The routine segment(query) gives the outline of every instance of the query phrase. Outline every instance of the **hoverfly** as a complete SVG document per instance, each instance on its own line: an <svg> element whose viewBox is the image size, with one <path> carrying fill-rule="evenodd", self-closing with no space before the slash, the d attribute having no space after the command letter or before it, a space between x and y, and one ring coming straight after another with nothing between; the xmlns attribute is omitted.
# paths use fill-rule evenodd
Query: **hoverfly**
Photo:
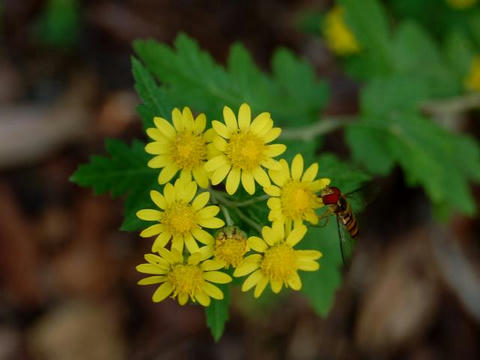
<svg viewBox="0 0 480 360"><path fill-rule="evenodd" d="M324 190L323 188L321 195L323 203L327 206L327 211L324 216L325 217L332 215L332 214L336 216L341 253L343 263L346 264L345 260L350 257L353 249L353 240L359 235L359 228L357 219L350 204L347 200L346 195L341 192L339 188L327 186Z"/></svg>

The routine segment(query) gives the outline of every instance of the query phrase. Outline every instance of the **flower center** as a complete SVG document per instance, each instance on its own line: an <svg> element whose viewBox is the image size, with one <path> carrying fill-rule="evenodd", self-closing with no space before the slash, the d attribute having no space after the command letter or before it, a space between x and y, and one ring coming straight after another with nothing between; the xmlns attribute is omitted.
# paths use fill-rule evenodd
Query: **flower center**
<svg viewBox="0 0 480 360"><path fill-rule="evenodd" d="M298 181L292 181L284 185L281 197L282 209L286 216L292 219L302 219L307 211L312 210L321 206L321 203L318 197L315 193L308 189L306 184Z"/></svg>
<svg viewBox="0 0 480 360"><path fill-rule="evenodd" d="M254 134L247 132L240 132L232 135L228 144L227 147L226 153L231 162L233 167L237 167L243 170L252 170L259 166L264 157L265 149L264 141Z"/></svg>
<svg viewBox="0 0 480 360"><path fill-rule="evenodd" d="M182 169L191 170L201 165L206 159L206 146L205 141L202 135L196 135L190 132L179 132L176 136L174 141L170 145L170 156L175 164Z"/></svg>
<svg viewBox="0 0 480 360"><path fill-rule="evenodd" d="M247 249L246 234L233 228L233 230L226 228L226 230L219 232L216 238L214 253L215 259L225 262L225 267L229 268L230 266L237 267L242 260L245 253L246 253Z"/></svg>
<svg viewBox="0 0 480 360"><path fill-rule="evenodd" d="M165 210L161 222L167 226L169 230L172 234L182 234L190 232L196 224L195 218L195 214L190 204L185 203L181 202L175 202L169 207Z"/></svg>
<svg viewBox="0 0 480 360"><path fill-rule="evenodd" d="M279 281L285 281L293 275L297 270L295 250L283 243L274 246L265 251L264 257L261 264L261 269L270 280Z"/></svg>
<svg viewBox="0 0 480 360"><path fill-rule="evenodd" d="M189 295L191 298L196 293L201 290L204 283L203 275L203 271L196 265L189 265L179 264L174 266L167 276L168 280L174 289L174 295L185 294Z"/></svg>

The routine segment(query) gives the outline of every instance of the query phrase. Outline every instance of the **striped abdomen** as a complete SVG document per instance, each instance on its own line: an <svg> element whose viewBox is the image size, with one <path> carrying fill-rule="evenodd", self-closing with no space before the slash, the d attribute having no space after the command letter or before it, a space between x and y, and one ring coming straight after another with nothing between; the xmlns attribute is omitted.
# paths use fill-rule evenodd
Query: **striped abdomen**
<svg viewBox="0 0 480 360"><path fill-rule="evenodd" d="M343 196L341 196L335 210L336 215L337 215L350 234L351 237L354 238L358 235L359 231L358 224L357 220L352 210L350 205Z"/></svg>

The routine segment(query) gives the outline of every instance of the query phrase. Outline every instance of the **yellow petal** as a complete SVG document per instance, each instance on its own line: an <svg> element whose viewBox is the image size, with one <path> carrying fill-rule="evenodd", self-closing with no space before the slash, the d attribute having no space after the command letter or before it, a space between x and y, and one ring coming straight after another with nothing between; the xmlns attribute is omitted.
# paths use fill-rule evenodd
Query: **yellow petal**
<svg viewBox="0 0 480 360"><path fill-rule="evenodd" d="M228 283L231 282L232 278L227 274L219 271L209 271L204 273L203 278L211 282L222 284Z"/></svg>
<svg viewBox="0 0 480 360"><path fill-rule="evenodd" d="M202 253L198 250L193 252L192 252L190 256L188 258L188 264L191 265L198 265L202 260Z"/></svg>
<svg viewBox="0 0 480 360"><path fill-rule="evenodd" d="M224 179L230 171L231 167L230 165L225 165L215 170L215 171L211 177L211 181L213 185L216 185L223 181Z"/></svg>
<svg viewBox="0 0 480 360"><path fill-rule="evenodd" d="M155 224L145 229L140 233L140 237L144 237L144 238L153 236L159 234L164 229L164 225L160 224Z"/></svg>
<svg viewBox="0 0 480 360"><path fill-rule="evenodd" d="M312 182L312 183L309 187L312 191L316 192L321 190L330 184L331 180L328 178L322 178L317 180Z"/></svg>
<svg viewBox="0 0 480 360"><path fill-rule="evenodd" d="M315 250L296 250L295 252L299 259L302 260L315 260L320 258L324 255L319 251Z"/></svg>
<svg viewBox="0 0 480 360"><path fill-rule="evenodd" d="M169 165L169 166L163 168L160 173L158 179L159 184L164 184L171 180L179 170L178 167L177 167L173 165Z"/></svg>
<svg viewBox="0 0 480 360"><path fill-rule="evenodd" d="M291 231L286 240L286 242L289 246L294 247L305 235L307 231L307 230L306 226L301 225L303 226L296 227L293 231Z"/></svg>
<svg viewBox="0 0 480 360"><path fill-rule="evenodd" d="M213 243L214 239L214 238L211 234L204 230L199 228L197 228L192 231L192 235L200 242L206 245L209 245Z"/></svg>
<svg viewBox="0 0 480 360"><path fill-rule="evenodd" d="M264 192L269 195L272 196L277 196L277 197L281 195L281 191L279 187L275 185L269 185L271 186L264 187Z"/></svg>
<svg viewBox="0 0 480 360"><path fill-rule="evenodd" d="M195 295L195 299L203 306L208 307L210 304L210 297L204 292L197 292Z"/></svg>
<svg viewBox="0 0 480 360"><path fill-rule="evenodd" d="M234 113L231 108L227 107L229 106L224 106L223 111L223 115L226 126L230 132L233 132L238 130L238 126L236 118Z"/></svg>
<svg viewBox="0 0 480 360"><path fill-rule="evenodd" d="M213 120L212 122L212 126L216 133L220 136L227 139L230 138L231 134L231 131L222 123L216 120Z"/></svg>
<svg viewBox="0 0 480 360"><path fill-rule="evenodd" d="M155 240L152 246L152 250L153 252L157 252L160 250L158 249L164 248L171 238L172 237L170 233L166 232L162 232Z"/></svg>
<svg viewBox="0 0 480 360"><path fill-rule="evenodd" d="M214 171L223 166L228 165L228 161L224 154L220 155L219 155L207 161L207 163L205 165L205 170L210 172Z"/></svg>
<svg viewBox="0 0 480 360"><path fill-rule="evenodd" d="M160 117L154 117L154 121L155 125L166 137L170 139L176 136L176 132L173 126L166 120Z"/></svg>
<svg viewBox="0 0 480 360"><path fill-rule="evenodd" d="M168 151L168 142L165 140L161 142L157 141L149 143L145 146L145 151L149 154L155 155L166 154Z"/></svg>
<svg viewBox="0 0 480 360"><path fill-rule="evenodd" d="M169 271L160 266L155 264L141 264L136 267L136 270L141 273L151 274L155 274L162 275Z"/></svg>
<svg viewBox="0 0 480 360"><path fill-rule="evenodd" d="M226 189L228 194L231 195L235 193L238 188L240 182L240 178L241 170L238 168L233 168L230 172L227 178L226 185Z"/></svg>
<svg viewBox="0 0 480 360"><path fill-rule="evenodd" d="M271 145L267 145L266 148L265 154L270 157L275 157L280 155L285 152L286 148L287 147L283 144L273 144Z"/></svg>
<svg viewBox="0 0 480 360"><path fill-rule="evenodd" d="M167 204L168 205L173 204L171 203L175 202L176 198L175 190L172 184L170 183L169 183L165 185L164 190L164 194L165 200Z"/></svg>
<svg viewBox="0 0 480 360"><path fill-rule="evenodd" d="M276 197L273 197L268 199L267 204L268 207L273 210L276 209L281 209L281 207L282 207L280 198Z"/></svg>
<svg viewBox="0 0 480 360"><path fill-rule="evenodd" d="M256 271L249 275L242 285L241 290L245 292L249 290L253 287L258 284L258 282L262 279L263 275L261 271L262 270L256 270Z"/></svg>
<svg viewBox="0 0 480 360"><path fill-rule="evenodd" d="M202 290L205 291L206 294L215 299L219 300L223 299L223 294L221 290L216 286L210 283L207 282L206 281L202 287Z"/></svg>
<svg viewBox="0 0 480 360"><path fill-rule="evenodd" d="M147 285L158 284L163 282L166 280L166 276L162 275L154 275L156 276L152 276L145 278L142 279L137 282L138 285Z"/></svg>
<svg viewBox="0 0 480 360"><path fill-rule="evenodd" d="M192 235L188 234L189 235L186 235L184 239L185 245L188 251L192 254L193 254L200 250L199 249L198 245L194 239Z"/></svg>
<svg viewBox="0 0 480 360"><path fill-rule="evenodd" d="M224 221L218 218L210 218L206 219L200 219L198 220L198 224L203 227L213 229L219 228L225 225Z"/></svg>
<svg viewBox="0 0 480 360"><path fill-rule="evenodd" d="M192 170L194 179L198 184L201 187L205 189L208 187L208 175L204 167L200 167Z"/></svg>
<svg viewBox="0 0 480 360"><path fill-rule="evenodd" d="M273 128L273 121L270 117L270 119L268 119L265 125L261 130L257 131L257 135L260 137L264 138L269 131Z"/></svg>
<svg viewBox="0 0 480 360"><path fill-rule="evenodd" d="M197 212L198 219L208 219L213 217L217 215L220 210L221 209L217 206L216 205L212 205L205 207Z"/></svg>
<svg viewBox="0 0 480 360"><path fill-rule="evenodd" d="M165 209L167 205L167 204L163 195L159 192L155 190L151 190L153 191L150 191L150 196L153 202L161 209Z"/></svg>
<svg viewBox="0 0 480 360"><path fill-rule="evenodd" d="M250 195L253 195L255 192L255 183L254 178L252 174L245 171L244 170L241 174L241 181L244 188Z"/></svg>
<svg viewBox="0 0 480 360"><path fill-rule="evenodd" d="M302 180L304 182L310 182L314 180L317 175L318 171L318 165L317 163L313 163L313 164L309 166L303 175Z"/></svg>
<svg viewBox="0 0 480 360"><path fill-rule="evenodd" d="M175 128L177 132L182 132L184 129L184 124L182 116L182 114L178 108L174 108L172 112L172 120Z"/></svg>
<svg viewBox="0 0 480 360"><path fill-rule="evenodd" d="M282 288L283 283L281 282L283 281L275 280L271 280L270 282L271 288L274 293L279 293Z"/></svg>
<svg viewBox="0 0 480 360"><path fill-rule="evenodd" d="M281 170L281 167L279 162L278 161L271 158L268 158L268 159L261 162L261 165L266 168L270 170L274 170L278 171Z"/></svg>
<svg viewBox="0 0 480 360"><path fill-rule="evenodd" d="M299 154L297 154L294 158L292 162L291 171L292 175L292 179L297 180L299 180L303 172L304 163L303 161L303 157Z"/></svg>
<svg viewBox="0 0 480 360"><path fill-rule="evenodd" d="M153 169L162 168L172 164L172 163L168 156L164 155L158 155L148 161L147 166Z"/></svg>
<svg viewBox="0 0 480 360"><path fill-rule="evenodd" d="M236 277L241 277L246 275L250 273L259 268L259 264L254 262L246 262L244 261L236 268L233 275Z"/></svg>
<svg viewBox="0 0 480 360"><path fill-rule="evenodd" d="M318 263L312 260L297 260L297 265L299 270L308 271L314 271L318 270L320 266L319 265Z"/></svg>
<svg viewBox="0 0 480 360"><path fill-rule="evenodd" d="M153 293L152 298L153 302L160 302L167 298L173 291L173 288L170 283L166 282L157 288L157 290Z"/></svg>
<svg viewBox="0 0 480 360"><path fill-rule="evenodd" d="M264 113L259 114L252 122L250 126L251 131L255 133L256 134L258 134L264 130L268 125L271 120L271 118L270 113L266 112L262 112Z"/></svg>
<svg viewBox="0 0 480 360"><path fill-rule="evenodd" d="M206 260L201 264L201 268L205 271L210 271L222 269L223 265L221 262L215 260Z"/></svg>
<svg viewBox="0 0 480 360"><path fill-rule="evenodd" d="M191 181L185 185L180 191L181 192L176 191L177 195L178 198L186 202L186 203L190 203L196 194L197 190L197 183Z"/></svg>
<svg viewBox="0 0 480 360"><path fill-rule="evenodd" d="M184 125L185 129L189 131L193 131L194 125L194 120L193 115L189 107L184 107L182 112Z"/></svg>
<svg viewBox="0 0 480 360"><path fill-rule="evenodd" d="M263 187L269 186L271 184L270 179L266 173L265 170L260 167L258 167L253 170L253 175L256 181Z"/></svg>
<svg viewBox="0 0 480 360"><path fill-rule="evenodd" d="M172 243L172 250L175 250L179 252L179 253L183 253L184 244L184 240L183 237L179 236L177 236L173 238Z"/></svg>
<svg viewBox="0 0 480 360"><path fill-rule="evenodd" d="M159 221L161 217L162 213L162 212L158 210L148 209L142 209L144 210L139 210L136 214L137 217L143 220L148 221Z"/></svg>
<svg viewBox="0 0 480 360"><path fill-rule="evenodd" d="M282 131L282 129L277 127L278 128L273 128L269 130L266 134L263 139L265 143L269 143L278 138L280 135Z"/></svg>
<svg viewBox="0 0 480 360"><path fill-rule="evenodd" d="M206 126L206 118L205 114L202 113L197 116L194 123L194 131L196 134L200 134L201 133L205 130Z"/></svg>
<svg viewBox="0 0 480 360"><path fill-rule="evenodd" d="M254 292L254 297L257 298L262 294L268 283L268 278L264 276L258 282Z"/></svg>
<svg viewBox="0 0 480 360"><path fill-rule="evenodd" d="M251 110L249 105L245 103L244 103L240 106L239 111L238 119L239 127L242 130L247 130L251 122Z"/></svg>
<svg viewBox="0 0 480 360"><path fill-rule="evenodd" d="M300 278L297 272L296 272L291 275L291 276L287 281L288 286L292 289L297 291L301 289L302 285L302 283Z"/></svg>
<svg viewBox="0 0 480 360"><path fill-rule="evenodd" d="M160 265L166 267L168 267L168 263L166 260L159 256L155 254L145 254L144 257L146 261L152 264L155 264Z"/></svg>
<svg viewBox="0 0 480 360"><path fill-rule="evenodd" d="M283 240L285 236L285 229L284 224L283 224L279 222L274 222L272 225L272 232L274 237L276 241L274 242L277 242Z"/></svg>
<svg viewBox="0 0 480 360"><path fill-rule="evenodd" d="M192 209L195 211L197 211L203 208L208 202L210 198L210 193L205 191L206 192L203 192L196 197L192 203Z"/></svg>
<svg viewBox="0 0 480 360"><path fill-rule="evenodd" d="M156 141L163 142L169 141L168 140L168 139L159 129L155 128L148 128L146 131L147 135L152 139Z"/></svg>
<svg viewBox="0 0 480 360"><path fill-rule="evenodd" d="M227 144L226 140L219 136L215 136L213 140L213 144L217 150L222 151L220 152L225 152L227 148Z"/></svg>
<svg viewBox="0 0 480 360"><path fill-rule="evenodd" d="M251 236L253 237L248 238L248 245L255 251L263 253L268 247L266 243L260 238L255 236Z"/></svg>
<svg viewBox="0 0 480 360"><path fill-rule="evenodd" d="M180 293L178 296L178 301L179 305L183 306L184 305L187 303L188 299L189 298L187 293Z"/></svg>

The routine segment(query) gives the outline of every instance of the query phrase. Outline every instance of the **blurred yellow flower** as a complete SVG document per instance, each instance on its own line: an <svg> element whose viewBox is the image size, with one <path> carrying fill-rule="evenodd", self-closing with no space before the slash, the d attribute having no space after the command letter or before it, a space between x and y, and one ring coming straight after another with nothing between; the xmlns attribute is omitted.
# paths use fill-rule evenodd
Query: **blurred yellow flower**
<svg viewBox="0 0 480 360"><path fill-rule="evenodd" d="M465 9L469 8L473 6L477 3L477 0L446 0L446 1L452 8L459 9Z"/></svg>
<svg viewBox="0 0 480 360"><path fill-rule="evenodd" d="M144 209L137 212L137 217L146 221L155 221L159 223L147 228L141 232L140 236L147 237L158 235L151 249L155 252L164 247L173 237L172 244L172 248L182 253L184 244L191 254L199 250L196 240L207 245L213 243L213 236L206 231L202 229L202 227L214 229L224 227L224 221L214 216L220 211L219 207L214 205L206 206L209 200L210 196L209 192L204 192L195 197L197 190L197 183L180 178L173 185L169 183L165 185L163 195L159 192L154 190L150 192L151 199L160 210L154 209Z"/></svg>
<svg viewBox="0 0 480 360"><path fill-rule="evenodd" d="M464 85L467 90L472 91L480 91L480 56L478 55L473 58L471 65L470 70L468 74L465 78L464 81Z"/></svg>
<svg viewBox="0 0 480 360"><path fill-rule="evenodd" d="M148 154L157 155L148 162L148 166L152 168L162 168L158 180L160 184L164 184L171 180L179 170L181 175L191 179L192 174L197 183L203 188L208 187L208 175L204 168L204 165L207 159L207 138L208 132L205 132L206 124L206 118L204 114L200 114L194 120L191 110L186 106L181 113L176 107L172 112L173 126L166 120L160 117L154 117L155 128L150 128L146 130L148 136L155 141L146 144L145 150Z"/></svg>
<svg viewBox="0 0 480 360"><path fill-rule="evenodd" d="M212 125L216 133L213 142L217 155L210 158L205 167L208 172L212 172L211 181L213 185L219 184L226 177L226 192L231 195L236 192L241 181L245 190L250 194L255 193L255 180L262 186L270 186L270 181L264 169L279 169L278 162L272 158L282 154L286 150L286 146L282 144L268 144L278 138L281 132L281 128L273 128L273 121L267 112L261 113L252 122L250 106L245 103L240 106L238 117L238 122L233 110L226 106L223 108L224 123L213 120Z"/></svg>
<svg viewBox="0 0 480 360"><path fill-rule="evenodd" d="M287 225L287 231L291 228L292 222L297 226L302 225L304 220L308 221L313 224L318 224L318 217L314 210L323 206L321 198L317 193L331 183L329 178L322 178L315 180L318 172L318 164L314 163L304 172L304 163L302 155L298 154L293 159L290 171L288 164L284 159L280 159L281 170L270 170L269 174L274 184L264 188L265 192L272 197L268 200L267 204L270 209L269 220L273 222L280 222Z"/></svg>
<svg viewBox="0 0 480 360"><path fill-rule="evenodd" d="M210 298L221 300L224 296L221 290L211 283L223 284L231 282L232 278L223 272L217 271L223 267L222 264L213 260L204 260L211 256L211 252L200 251L189 256L187 262L185 262L183 255L175 249L170 251L161 247L158 251L159 255L151 254L145 254L146 263L137 266L137 272L153 275L143 279L138 282L139 285L144 285L161 284L153 294L152 298L153 302L161 302L169 296L177 299L180 305L185 305L189 299L193 302L197 302L204 306L209 306L210 302Z"/></svg>
<svg viewBox="0 0 480 360"><path fill-rule="evenodd" d="M339 6L336 6L329 11L325 17L323 31L327 46L336 54L341 56L354 54L360 51L360 47L354 35L345 22L343 8Z"/></svg>
<svg viewBox="0 0 480 360"><path fill-rule="evenodd" d="M240 277L249 274L242 286L242 291L248 291L255 286L254 296L259 298L269 282L273 292L278 293L284 285L295 290L300 290L302 286L301 280L298 274L298 270L309 271L315 271L319 269L319 265L317 261L322 255L319 251L313 250L295 250L294 247L305 235L307 229L304 225L294 228L285 239L284 226L278 222L271 227L265 227L261 230L263 239L258 237L249 237L248 244L257 254L247 256L234 272L234 277Z"/></svg>

